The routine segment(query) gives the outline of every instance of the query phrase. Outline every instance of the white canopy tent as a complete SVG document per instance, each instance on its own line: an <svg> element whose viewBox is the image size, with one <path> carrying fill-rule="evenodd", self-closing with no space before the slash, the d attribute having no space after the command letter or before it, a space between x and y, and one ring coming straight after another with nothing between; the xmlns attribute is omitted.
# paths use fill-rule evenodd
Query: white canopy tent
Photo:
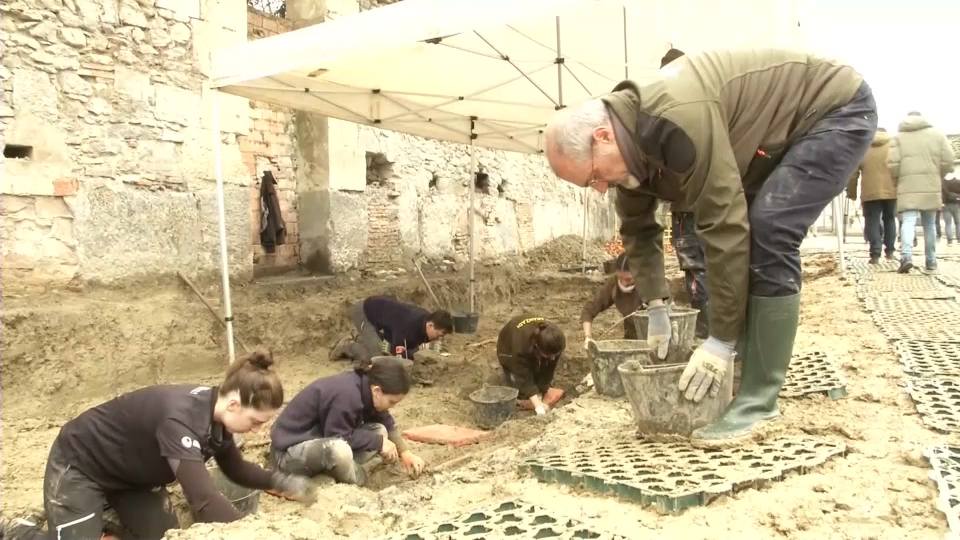
<svg viewBox="0 0 960 540"><path fill-rule="evenodd" d="M786 46L794 43L795 17L794 0L673 0L666 2L599 0L409 0L230 48L213 55L211 89L352 122L433 139L524 153L540 153L543 149L543 128L557 109L606 93L618 82L628 77L642 83L656 77L661 57L672 44L686 52L719 47ZM220 206L224 302L231 362L234 356L223 206L218 111L214 110L215 166ZM470 310L474 308L474 202L471 188L469 208L470 264ZM470 177L476 170L476 154L472 151Z"/></svg>

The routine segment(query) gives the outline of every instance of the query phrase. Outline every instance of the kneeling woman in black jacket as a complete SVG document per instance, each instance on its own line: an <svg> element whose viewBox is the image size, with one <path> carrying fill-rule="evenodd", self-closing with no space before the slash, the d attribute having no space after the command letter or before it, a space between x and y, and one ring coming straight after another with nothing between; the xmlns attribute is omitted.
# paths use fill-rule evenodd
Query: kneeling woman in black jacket
<svg viewBox="0 0 960 540"><path fill-rule="evenodd" d="M61 540L100 539L104 507L112 507L133 538L156 539L180 525L168 499L167 485L178 480L198 522L231 522L241 518L237 510L217 489L204 463L213 457L226 477L242 486L255 489L272 489L308 502L313 497L312 483L306 478L270 472L244 460L231 434L254 432L271 419L284 402L281 382L273 370L271 353L258 351L231 364L222 385L213 388L194 385L152 386L128 393L84 412L62 428L51 449L44 478L44 499L49 537Z"/></svg>
<svg viewBox="0 0 960 540"><path fill-rule="evenodd" d="M424 466L423 460L408 450L389 411L408 394L412 379L400 359L385 357L373 362L365 359L355 370L316 380L295 396L279 416L271 431L271 460L280 471L311 476L325 474L342 483L364 485L367 475L361 465L379 454L386 461L400 460L409 472L419 475Z"/></svg>
<svg viewBox="0 0 960 540"><path fill-rule="evenodd" d="M519 400L529 400L538 415L545 414L550 406L543 400L553 381L556 369L566 346L565 335L556 324L531 314L522 314L511 319L501 330L498 336L497 347L498 356L506 382L519 390Z"/></svg>

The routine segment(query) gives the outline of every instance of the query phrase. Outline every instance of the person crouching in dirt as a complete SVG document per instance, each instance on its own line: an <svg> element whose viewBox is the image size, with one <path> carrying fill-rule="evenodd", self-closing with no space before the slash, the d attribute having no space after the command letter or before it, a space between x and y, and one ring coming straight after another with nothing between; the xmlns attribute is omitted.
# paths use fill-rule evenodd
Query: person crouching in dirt
<svg viewBox="0 0 960 540"><path fill-rule="evenodd" d="M622 253L616 260L616 268L615 273L599 290L595 298L584 307L581 317L581 322L584 334L584 348L592 339L592 322L602 312L614 305L623 317L624 339L635 340L638 336L637 331L632 314L643 306L642 300L635 286L634 280L629 268L626 254Z"/></svg>
<svg viewBox="0 0 960 540"><path fill-rule="evenodd" d="M445 310L438 310L431 313L418 306L401 302L395 298L387 296L372 296L361 302L357 302L350 308L349 315L358 333L357 340L371 358L385 353L413 360L416 352L423 344L441 339L445 335L453 331L453 322L451 314ZM383 351L382 341L387 341L387 350Z"/></svg>
<svg viewBox="0 0 960 540"><path fill-rule="evenodd" d="M549 408L542 397L550 390L556 369L566 345L565 335L557 325L544 318L526 314L513 317L502 329L498 335L497 348L498 359L503 370L506 383L519 390L518 399L529 400L538 415L545 414Z"/></svg>
<svg viewBox="0 0 960 540"><path fill-rule="evenodd" d="M680 269L684 272L684 282L687 295L691 307L698 310L695 331L696 338L706 339L709 335L708 312L709 295L707 287L705 253L695 231L696 222L694 213L688 209L682 201L677 200L670 203L671 213L671 244L675 251ZM686 54L678 49L672 48L661 58L661 69Z"/></svg>
<svg viewBox="0 0 960 540"><path fill-rule="evenodd" d="M408 472L418 476L424 469L424 461L408 449L389 411L409 393L412 383L410 375L403 363L398 358L384 358L375 362L362 360L354 370L314 381L294 397L279 416L272 429L270 459L276 468L287 473L314 476L324 474L341 483L365 485L367 475L361 465L379 454L387 463L399 459Z"/></svg>
<svg viewBox="0 0 960 540"><path fill-rule="evenodd" d="M732 369L738 340L743 354L743 378L733 400L718 420L691 433L690 443L701 448L730 446L765 437L768 425L781 417L778 399L790 363L799 322L802 279L800 245L808 229L843 188L871 145L877 128L877 106L869 85L851 66L813 54L781 49L705 51L675 60L643 88L631 81L620 82L610 94L559 110L546 129L545 151L555 175L578 186L603 192L616 185L616 207L622 223L620 231L640 293L648 303L648 342L664 359L672 335L668 285L664 275L663 228L656 214L658 199L680 200L695 214L697 235L705 250L710 297L710 337L694 350L677 388L690 401L699 402L707 395L717 396L727 371Z"/></svg>
<svg viewBox="0 0 960 540"><path fill-rule="evenodd" d="M226 477L236 484L252 489L275 490L307 503L314 501L314 487L309 478L267 471L244 460L231 434L255 432L272 418L283 403L283 389L278 375L271 368L274 360L269 352L259 350L231 364L220 387L189 385L150 386L131 392L88 410L64 425L51 447L44 479L44 502L49 536L60 540L99 539L104 525L103 514L106 504L115 510L131 538L155 539L163 537L166 531L180 527L165 486L179 481L197 522L232 522L242 518L238 511L218 489L204 463L212 457Z"/></svg>

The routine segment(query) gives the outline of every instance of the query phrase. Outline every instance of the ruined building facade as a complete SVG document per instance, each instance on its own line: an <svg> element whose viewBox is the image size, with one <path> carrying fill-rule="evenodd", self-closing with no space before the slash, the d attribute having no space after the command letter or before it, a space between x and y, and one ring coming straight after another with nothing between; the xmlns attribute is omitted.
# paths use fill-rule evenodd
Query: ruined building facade
<svg viewBox="0 0 960 540"><path fill-rule="evenodd" d="M305 0L287 2L286 19L268 15L227 0L12 0L2 5L2 101L0 115L4 152L2 167L3 286L37 285L52 286L89 281L110 282L143 275L216 271L220 267L210 94L204 87L211 51L376 6L372 2ZM466 260L469 149L279 108L223 94L219 103L230 268L235 275L249 275L256 266L304 265L322 272L404 267L413 255ZM555 180L541 157L480 150L478 159L490 176L491 188L476 196L478 257L513 257L560 235L581 233L584 193ZM278 180L281 209L288 228L287 244L268 257L259 246L259 175L269 168ZM606 197L591 195L589 236L605 239L613 233L614 216Z"/></svg>

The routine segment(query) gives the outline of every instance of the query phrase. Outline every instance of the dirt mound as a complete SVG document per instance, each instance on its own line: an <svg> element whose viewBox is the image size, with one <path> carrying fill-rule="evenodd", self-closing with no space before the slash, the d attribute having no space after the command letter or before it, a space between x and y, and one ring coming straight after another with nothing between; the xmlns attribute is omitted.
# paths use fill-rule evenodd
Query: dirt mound
<svg viewBox="0 0 960 540"><path fill-rule="evenodd" d="M539 266L540 268L549 267L556 268L577 267L581 265L583 250L582 236L576 235L564 235L539 246L526 254L527 263ZM598 266L612 257L604 251L602 242L587 242L586 261L588 266Z"/></svg>

